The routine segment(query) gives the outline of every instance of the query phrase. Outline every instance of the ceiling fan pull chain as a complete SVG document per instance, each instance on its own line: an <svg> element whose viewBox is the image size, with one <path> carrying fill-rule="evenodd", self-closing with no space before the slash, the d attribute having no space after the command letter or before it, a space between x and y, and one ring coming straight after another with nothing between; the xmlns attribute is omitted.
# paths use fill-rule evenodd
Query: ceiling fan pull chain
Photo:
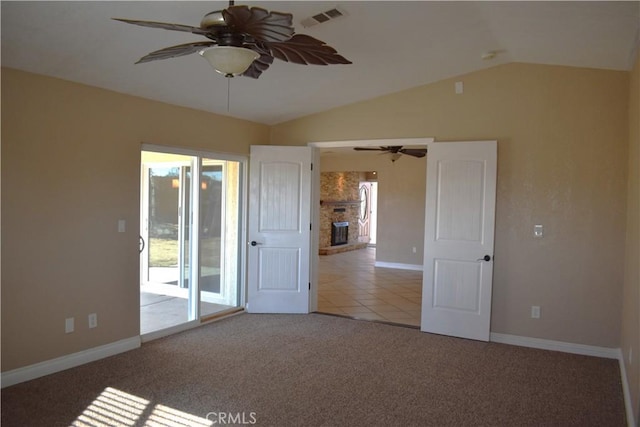
<svg viewBox="0 0 640 427"><path fill-rule="evenodd" d="M227 112L231 111L230 110L230 86L231 78L227 78L228 85L227 90Z"/></svg>

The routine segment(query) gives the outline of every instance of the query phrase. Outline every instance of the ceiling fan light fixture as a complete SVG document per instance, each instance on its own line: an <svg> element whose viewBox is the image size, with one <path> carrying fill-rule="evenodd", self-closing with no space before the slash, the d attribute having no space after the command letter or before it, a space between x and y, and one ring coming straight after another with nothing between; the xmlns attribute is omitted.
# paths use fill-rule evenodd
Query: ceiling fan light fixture
<svg viewBox="0 0 640 427"><path fill-rule="evenodd" d="M244 73L260 55L256 52L246 48L231 46L215 46L201 51L198 53L207 60L215 71L227 77L232 77Z"/></svg>

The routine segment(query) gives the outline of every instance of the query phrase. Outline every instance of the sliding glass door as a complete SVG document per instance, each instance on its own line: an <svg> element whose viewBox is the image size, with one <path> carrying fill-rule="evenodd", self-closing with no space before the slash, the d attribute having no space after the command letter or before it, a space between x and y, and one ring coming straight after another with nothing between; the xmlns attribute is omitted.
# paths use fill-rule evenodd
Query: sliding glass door
<svg viewBox="0 0 640 427"><path fill-rule="evenodd" d="M142 151L141 208L141 238L145 243L141 256L141 335L154 332L223 313L239 306L242 286L240 241L243 231L241 226L242 204L243 161L215 158L215 156L154 151L152 146Z"/></svg>
<svg viewBox="0 0 640 427"><path fill-rule="evenodd" d="M200 192L200 267L199 278L201 295L200 300L206 304L201 304L201 311L203 315L215 308L215 305L239 306L239 294L237 286L240 271L238 260L240 256L240 195L241 171L239 162L221 161L204 157L202 161Z"/></svg>

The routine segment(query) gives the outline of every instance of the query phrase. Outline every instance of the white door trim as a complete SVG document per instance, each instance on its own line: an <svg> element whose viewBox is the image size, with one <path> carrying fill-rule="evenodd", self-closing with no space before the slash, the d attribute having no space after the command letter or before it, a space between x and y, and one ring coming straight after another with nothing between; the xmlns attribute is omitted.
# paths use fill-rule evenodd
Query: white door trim
<svg viewBox="0 0 640 427"><path fill-rule="evenodd" d="M248 163L248 156L204 150L196 149L188 149L188 148L159 145L151 143L142 143L140 151L150 151L169 154L173 154L189 156L199 156L204 158L220 160L235 161L242 163Z"/></svg>
<svg viewBox="0 0 640 427"><path fill-rule="evenodd" d="M402 145L421 146L427 146L435 141L433 137L419 137L415 138L380 139L354 140L328 141L310 142L306 145L320 149L325 148L339 148L362 147L394 146Z"/></svg>

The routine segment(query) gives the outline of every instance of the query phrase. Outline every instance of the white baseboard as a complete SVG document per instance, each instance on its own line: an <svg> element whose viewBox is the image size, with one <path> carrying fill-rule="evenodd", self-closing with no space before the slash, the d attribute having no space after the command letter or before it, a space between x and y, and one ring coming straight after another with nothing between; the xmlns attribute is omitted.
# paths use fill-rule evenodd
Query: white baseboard
<svg viewBox="0 0 640 427"><path fill-rule="evenodd" d="M377 267L408 270L420 271L424 270L422 265L418 265L399 263L395 263L379 261L375 261L375 262L374 266Z"/></svg>
<svg viewBox="0 0 640 427"><path fill-rule="evenodd" d="M549 350L576 354L592 356L619 360L619 354L620 350L616 348L601 347L550 340L513 335L496 333L490 333L490 341L492 342L508 344L526 347Z"/></svg>
<svg viewBox="0 0 640 427"><path fill-rule="evenodd" d="M112 343L89 349L42 362L1 373L1 387L3 388L75 367L134 349L140 347L141 341L139 335Z"/></svg>
<svg viewBox="0 0 640 427"><path fill-rule="evenodd" d="M618 349L618 357L624 397L626 411L627 423L628 427L637 427L635 420L633 405L631 398L630 390L629 385L627 378L626 368L622 351L622 349Z"/></svg>
<svg viewBox="0 0 640 427"><path fill-rule="evenodd" d="M490 341L492 342L542 349L612 359L616 359L619 363L626 411L627 423L629 427L635 427L634 413L630 393L623 356L620 348L613 348L593 346L549 340L496 333L490 333Z"/></svg>

